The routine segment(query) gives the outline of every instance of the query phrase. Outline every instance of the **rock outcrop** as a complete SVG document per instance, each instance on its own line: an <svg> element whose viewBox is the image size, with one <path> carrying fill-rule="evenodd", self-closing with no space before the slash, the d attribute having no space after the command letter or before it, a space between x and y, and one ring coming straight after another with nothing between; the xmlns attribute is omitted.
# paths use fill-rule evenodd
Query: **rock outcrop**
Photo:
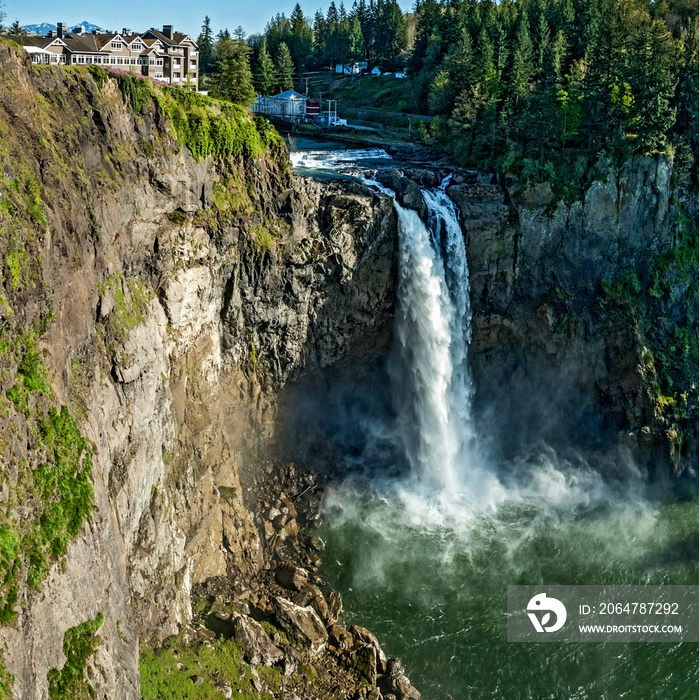
<svg viewBox="0 0 699 700"><path fill-rule="evenodd" d="M662 157L637 157L618 170L606 162L599 165L606 178L594 182L579 202L557 201L548 182L515 191L516 183L508 188L489 177L472 174L458 179L447 191L460 207L468 250L472 302L474 313L470 360L478 388L476 398L478 411L499 449L512 456L541 440L556 447L599 451L619 443L631 448L637 463L662 470L658 465L670 460L665 425L657 421L642 367L643 340L627 317L618 317L608 310L607 288L630 274L647 275L652 260L671 250L676 243L678 210L670 180L672 162Z"/></svg>
<svg viewBox="0 0 699 700"><path fill-rule="evenodd" d="M4 277L13 312L27 328L44 321L36 341L58 402L71 406L92 449L95 509L91 521L68 546L67 555L51 567L39 593L22 584L16 618L1 630L16 695L26 700L47 695L47 671L63 666L63 633L100 611L104 614L92 683L100 697L138 698L138 638L159 642L191 622L191 587L213 577L254 578L262 565L266 538L254 520L246 489L259 457L273 440L277 393L289 382L311 368L351 362L359 355L384 352L390 341L394 287L395 219L390 201L357 184L293 180L285 147L243 115L239 133L256 143L267 138L266 152L252 155L243 143L240 155L194 158L190 149L178 142L167 111L155 97L135 109L112 76L99 85L87 70L32 69L27 56L0 43L0 119L5 183L28 174L36 213L22 220L5 207L3 253L12 260L12 229L27 226L38 266L19 278ZM320 628L309 638L316 647L324 643L325 624L308 608ZM7 362L3 391L12 385L18 365ZM241 625L240 635L259 639L259 630ZM267 646L258 652L269 662L276 658ZM6 424L22 417L11 405ZM282 528L293 531L293 517Z"/></svg>

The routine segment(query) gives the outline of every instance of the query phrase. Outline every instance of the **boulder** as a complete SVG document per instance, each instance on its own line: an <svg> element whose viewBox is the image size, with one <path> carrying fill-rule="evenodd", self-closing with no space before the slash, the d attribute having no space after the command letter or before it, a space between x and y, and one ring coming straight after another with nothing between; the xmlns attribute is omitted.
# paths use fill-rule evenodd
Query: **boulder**
<svg viewBox="0 0 699 700"><path fill-rule="evenodd" d="M234 636L243 646L245 659L248 663L256 665L261 664L268 666L272 666L281 662L284 657L283 652L274 644L260 624L254 620L236 613L231 619Z"/></svg>
<svg viewBox="0 0 699 700"><path fill-rule="evenodd" d="M370 644L364 644L353 652L354 665L356 669L369 683L371 687L375 687L377 679L377 655L375 647Z"/></svg>
<svg viewBox="0 0 699 700"><path fill-rule="evenodd" d="M274 597L273 604L276 618L279 625L291 639L301 646L311 647L311 653L315 654L321 651L327 642L328 636L325 626L311 606L301 607L284 598Z"/></svg>
<svg viewBox="0 0 699 700"><path fill-rule="evenodd" d="M405 177L395 168L379 170L376 176L377 181L393 190L399 203L404 207L415 210L422 219L426 221L427 213L427 207L420 188L418 184Z"/></svg>
<svg viewBox="0 0 699 700"><path fill-rule="evenodd" d="M380 674L386 673L388 663L387 658L381 648L377 638L367 629L356 625L351 625L350 630L354 638L356 647L366 645L371 646L375 649L376 653L377 669Z"/></svg>
<svg viewBox="0 0 699 700"><path fill-rule="evenodd" d="M276 580L279 585L289 590L300 591L308 584L308 574L304 569L286 564L278 565L275 575Z"/></svg>
<svg viewBox="0 0 699 700"><path fill-rule="evenodd" d="M329 637L330 643L338 649L343 650L351 649L355 645L353 635L346 629L340 625L334 623L329 630Z"/></svg>
<svg viewBox="0 0 699 700"><path fill-rule="evenodd" d="M326 622L329 625L337 623L342 612L343 605L340 593L336 591L331 591L326 598L328 610L328 618Z"/></svg>
<svg viewBox="0 0 699 700"><path fill-rule="evenodd" d="M333 624L336 620L330 621L329 608L325 598L319 588L312 584L308 583L302 588L297 596L295 596L294 602L299 605L304 606L310 605L316 612L326 626Z"/></svg>
<svg viewBox="0 0 699 700"><path fill-rule="evenodd" d="M396 700L420 700L421 694L411 684L408 678L404 675L397 659L390 659L387 664L386 674L379 679L379 686L384 697L387 698L391 695L395 696Z"/></svg>

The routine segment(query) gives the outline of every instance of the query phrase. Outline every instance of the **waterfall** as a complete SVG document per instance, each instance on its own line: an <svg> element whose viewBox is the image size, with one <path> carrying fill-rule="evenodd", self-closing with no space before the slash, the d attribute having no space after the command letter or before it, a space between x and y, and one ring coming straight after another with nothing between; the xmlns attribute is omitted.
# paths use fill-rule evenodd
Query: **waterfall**
<svg viewBox="0 0 699 700"><path fill-rule="evenodd" d="M399 439L414 478L431 489L454 494L462 490L474 465L475 435L471 413L472 384L467 359L468 346L471 335L471 314L468 271L465 246L455 206L442 187L437 191L422 190L429 212L427 227L415 212L395 203L399 224L399 261L398 305L395 332L396 349L391 371Z"/></svg>

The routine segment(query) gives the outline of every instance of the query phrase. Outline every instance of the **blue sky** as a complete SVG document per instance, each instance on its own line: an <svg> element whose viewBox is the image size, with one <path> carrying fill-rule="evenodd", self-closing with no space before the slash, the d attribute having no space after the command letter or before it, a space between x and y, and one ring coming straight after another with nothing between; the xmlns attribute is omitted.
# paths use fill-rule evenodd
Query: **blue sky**
<svg viewBox="0 0 699 700"><path fill-rule="evenodd" d="M0 0L5 3L8 24L18 19L22 25L46 22L55 23L59 20L73 25L86 20L107 29L121 30L124 26L139 32L151 27L160 27L164 24L174 24L176 30L198 36L205 15L209 14L214 32L226 26L231 31L241 24L248 34L262 31L268 20L280 11L289 16L297 0L209 0L205 2L146 2L137 10L134 5L102 2L98 3L91 0ZM312 15L319 9L326 10L331 0L313 0L300 3L304 13ZM399 0L405 12L412 8L413 0ZM354 0L345 0L348 8Z"/></svg>

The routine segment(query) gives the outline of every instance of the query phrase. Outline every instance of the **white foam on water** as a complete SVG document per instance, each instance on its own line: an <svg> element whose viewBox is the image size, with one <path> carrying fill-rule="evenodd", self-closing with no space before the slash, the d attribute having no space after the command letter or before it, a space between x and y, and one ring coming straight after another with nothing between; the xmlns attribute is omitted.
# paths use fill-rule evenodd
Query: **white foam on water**
<svg viewBox="0 0 699 700"><path fill-rule="evenodd" d="M376 148L366 149L326 150L314 150L294 151L290 153L290 159L293 167L300 167L314 169L327 169L334 170L364 161L390 159L391 157L384 149Z"/></svg>

